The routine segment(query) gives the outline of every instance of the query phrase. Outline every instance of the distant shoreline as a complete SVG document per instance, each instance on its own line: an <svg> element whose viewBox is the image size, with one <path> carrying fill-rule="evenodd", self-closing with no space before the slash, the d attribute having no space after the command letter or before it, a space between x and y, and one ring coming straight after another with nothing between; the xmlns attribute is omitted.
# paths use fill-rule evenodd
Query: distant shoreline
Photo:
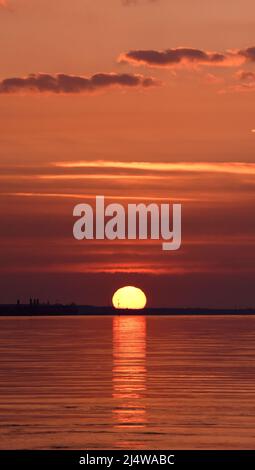
<svg viewBox="0 0 255 470"><path fill-rule="evenodd" d="M43 304L2 304L0 307L0 316L25 316L29 317L44 316L91 316L95 315L96 316L124 315L160 316L177 316L186 315L190 316L215 315L255 315L255 308L228 309L224 308L220 309L206 308L146 308L142 310L116 309L114 307L81 305Z"/></svg>

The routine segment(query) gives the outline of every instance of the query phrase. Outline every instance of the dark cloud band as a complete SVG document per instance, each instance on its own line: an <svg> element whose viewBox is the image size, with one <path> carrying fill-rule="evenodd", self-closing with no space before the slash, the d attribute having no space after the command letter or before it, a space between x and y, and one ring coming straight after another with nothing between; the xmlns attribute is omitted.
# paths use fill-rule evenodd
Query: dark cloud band
<svg viewBox="0 0 255 470"><path fill-rule="evenodd" d="M20 77L6 78L0 82L0 93L7 94L22 92L59 93L69 94L76 93L91 93L112 87L131 88L135 88L139 87L143 88L147 88L159 85L159 81L151 77L146 77L136 74L99 73L89 77L61 74L52 75L40 73L37 74L31 74L25 77Z"/></svg>
<svg viewBox="0 0 255 470"><path fill-rule="evenodd" d="M129 62L138 62L150 65L159 66L169 66L182 63L180 62L203 63L221 63L225 61L225 57L223 54L215 53L209 53L198 49L186 48L178 48L174 49L169 49L164 51L150 50L133 50L121 56L121 59L125 60Z"/></svg>
<svg viewBox="0 0 255 470"><path fill-rule="evenodd" d="M255 47L234 51L228 51L223 53L206 51L200 49L184 47L180 47L163 50L132 50L126 53L120 55L119 60L121 62L126 62L139 65L139 64L154 67L174 67L180 65L198 65L221 66L232 66L239 65L245 62L251 62L255 61Z"/></svg>

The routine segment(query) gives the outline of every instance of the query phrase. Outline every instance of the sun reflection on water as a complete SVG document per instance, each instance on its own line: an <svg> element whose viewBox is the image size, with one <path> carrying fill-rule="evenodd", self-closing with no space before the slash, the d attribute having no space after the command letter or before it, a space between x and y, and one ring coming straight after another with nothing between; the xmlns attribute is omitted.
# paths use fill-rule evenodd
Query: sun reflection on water
<svg viewBox="0 0 255 470"><path fill-rule="evenodd" d="M115 405L113 412L115 426L132 428L137 427L143 427L146 423L146 409L145 404L146 382L146 318L143 316L117 316L113 318L113 374L112 378L113 384L113 397Z"/></svg>

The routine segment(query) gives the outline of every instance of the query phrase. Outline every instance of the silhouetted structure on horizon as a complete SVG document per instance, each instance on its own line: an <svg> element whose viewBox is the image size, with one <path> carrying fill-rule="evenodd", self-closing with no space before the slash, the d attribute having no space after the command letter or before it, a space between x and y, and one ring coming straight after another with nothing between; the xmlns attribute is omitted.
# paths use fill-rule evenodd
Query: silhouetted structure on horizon
<svg viewBox="0 0 255 470"><path fill-rule="evenodd" d="M48 300L47 303L40 303L39 299L34 299L30 298L29 304L22 304L19 299L16 304L4 304L0 305L0 316L51 316L82 315L132 315L173 315L171 316L186 315L194 316L203 315L255 315L255 308L230 309L196 308L147 308L140 310L130 310L116 309L111 306L109 306L76 305L74 302L68 305L58 304L60 303L50 304Z"/></svg>

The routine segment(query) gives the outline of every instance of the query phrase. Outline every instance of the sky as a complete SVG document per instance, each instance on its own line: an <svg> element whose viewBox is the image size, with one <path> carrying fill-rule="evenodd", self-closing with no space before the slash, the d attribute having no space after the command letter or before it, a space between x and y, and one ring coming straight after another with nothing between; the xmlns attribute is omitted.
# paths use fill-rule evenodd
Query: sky
<svg viewBox="0 0 255 470"><path fill-rule="evenodd" d="M0 79L0 260L0 303L26 301L32 296L45 301L55 302L109 305L114 291L121 286L133 284L145 290L149 306L192 307L254 307L255 251L254 189L255 179L255 114L254 110L255 74L254 1L162 0L72 0L8 0L0 2L1 56ZM73 238L73 206L82 202L93 203L96 195L105 195L107 202L119 202L125 205L131 202L178 202L182 204L182 248L175 252L162 252L160 243L153 241L78 241Z"/></svg>

